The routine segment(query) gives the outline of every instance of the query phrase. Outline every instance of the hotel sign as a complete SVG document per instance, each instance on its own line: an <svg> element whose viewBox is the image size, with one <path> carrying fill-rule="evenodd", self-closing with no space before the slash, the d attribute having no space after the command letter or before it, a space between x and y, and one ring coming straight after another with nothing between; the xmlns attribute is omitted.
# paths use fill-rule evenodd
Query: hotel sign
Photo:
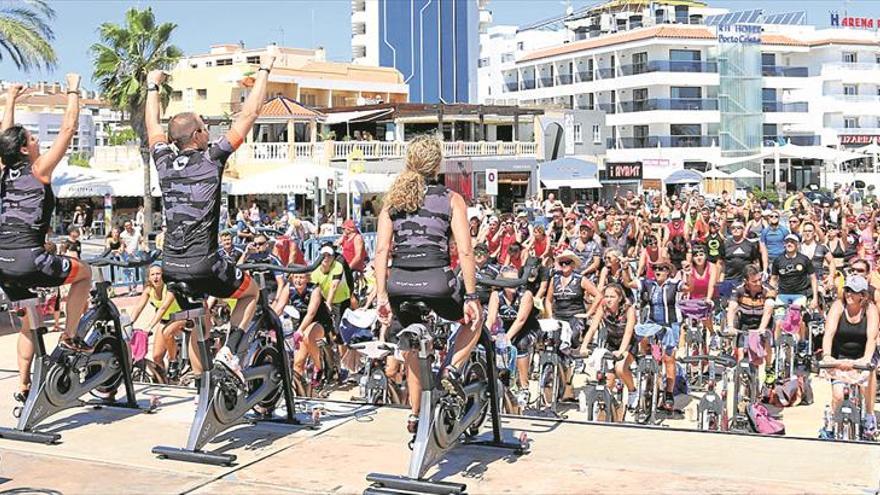
<svg viewBox="0 0 880 495"><path fill-rule="evenodd" d="M836 12L831 12L830 17L830 25L833 27L842 27L866 29L877 29L880 25L880 18L864 17L842 17Z"/></svg>
<svg viewBox="0 0 880 495"><path fill-rule="evenodd" d="M643 177L643 167L641 162L632 162L628 163L606 163L606 170L605 179L608 181L628 181L641 180Z"/></svg>
<svg viewBox="0 0 880 495"><path fill-rule="evenodd" d="M752 24L723 24L717 26L717 39L720 44L761 45L761 33L762 29L760 25Z"/></svg>
<svg viewBox="0 0 880 495"><path fill-rule="evenodd" d="M841 145L867 145L876 142L880 142L880 135L849 135L841 134L843 135L838 135L839 141Z"/></svg>

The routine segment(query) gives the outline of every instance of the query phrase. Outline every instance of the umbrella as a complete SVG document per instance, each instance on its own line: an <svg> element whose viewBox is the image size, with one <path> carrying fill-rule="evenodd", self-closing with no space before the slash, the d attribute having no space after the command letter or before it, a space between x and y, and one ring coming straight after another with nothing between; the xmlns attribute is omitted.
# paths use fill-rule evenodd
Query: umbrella
<svg viewBox="0 0 880 495"><path fill-rule="evenodd" d="M730 178L745 179L758 179L762 178L762 175L751 170L747 168L742 168L730 174Z"/></svg>
<svg viewBox="0 0 880 495"><path fill-rule="evenodd" d="M716 168L712 168L712 169L704 173L703 177L707 179L725 179L730 177L730 174L727 173Z"/></svg>

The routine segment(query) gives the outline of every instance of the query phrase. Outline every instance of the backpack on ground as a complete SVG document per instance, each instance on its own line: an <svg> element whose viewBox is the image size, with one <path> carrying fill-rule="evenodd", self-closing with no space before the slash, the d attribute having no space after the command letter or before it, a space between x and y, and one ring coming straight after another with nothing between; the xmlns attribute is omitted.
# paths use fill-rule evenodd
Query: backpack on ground
<svg viewBox="0 0 880 495"><path fill-rule="evenodd" d="M777 419L773 418L770 414L767 408L762 404L759 403L755 404L750 404L747 409L747 414L752 430L756 433L768 435L785 435L785 428L783 423Z"/></svg>

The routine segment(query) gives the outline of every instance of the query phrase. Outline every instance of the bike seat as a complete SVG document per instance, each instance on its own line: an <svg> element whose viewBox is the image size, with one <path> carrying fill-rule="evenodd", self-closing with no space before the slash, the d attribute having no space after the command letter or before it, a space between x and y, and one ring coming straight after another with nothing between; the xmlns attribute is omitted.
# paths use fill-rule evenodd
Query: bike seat
<svg viewBox="0 0 880 495"><path fill-rule="evenodd" d="M431 309L425 301L417 300L403 302L400 306L400 312L416 315L422 317L426 316L431 313Z"/></svg>

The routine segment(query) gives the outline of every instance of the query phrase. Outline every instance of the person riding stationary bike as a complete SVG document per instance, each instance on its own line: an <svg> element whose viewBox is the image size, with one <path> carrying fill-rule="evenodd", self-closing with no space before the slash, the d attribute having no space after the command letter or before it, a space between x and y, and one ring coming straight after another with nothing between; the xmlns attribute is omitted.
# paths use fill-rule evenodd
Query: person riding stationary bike
<svg viewBox="0 0 880 495"><path fill-rule="evenodd" d="M398 176L385 198L379 217L375 259L378 313L383 324L392 324L391 317L395 316L391 330L396 333L413 323L407 313L400 311L401 304L412 299L423 301L440 317L452 321L461 320L463 324L457 334L450 364L441 372L441 385L445 391L463 402L465 395L459 370L468 361L481 333L483 314L476 288L476 270L468 227L467 206L462 196L437 182L443 157L441 143L437 138L424 136L411 141L407 149L405 170ZM412 413L408 419L407 430L413 434L417 431L422 389L416 352L409 351L404 354ZM462 303L461 284L450 266L449 242L455 242L465 292Z"/></svg>
<svg viewBox="0 0 880 495"><path fill-rule="evenodd" d="M179 364L176 359L178 350L175 338L184 330L185 320L171 321L171 315L181 310L174 295L163 281L163 272L161 264L155 263L149 268L147 281L144 292L139 296L137 304L131 314L131 321L136 322L147 305L151 305L155 311L147 326L147 330L155 336L153 344L153 362L168 372L167 374L172 377L177 375L178 370L171 367ZM167 352L170 364L166 369L165 362L165 356ZM191 356L192 361L198 361L198 354Z"/></svg>
<svg viewBox="0 0 880 495"><path fill-rule="evenodd" d="M534 299L531 291L525 288L506 288L494 290L490 296L487 321L491 325L499 318L507 337L512 345L517 349L516 358L517 374L520 390L528 390L529 384L529 370L530 358L535 345L540 327L537 319L538 313L534 305ZM513 280L519 278L519 270L511 266L506 266L501 269L500 277Z"/></svg>
<svg viewBox="0 0 880 495"><path fill-rule="evenodd" d="M222 180L227 160L242 143L254 124L265 99L268 77L276 58L276 50L271 48L256 76L254 85L228 132L216 142L210 144L208 129L200 116L191 112L179 113L169 120L167 136L160 123L160 87L165 79L163 71L151 71L148 77L145 124L148 132L151 152L158 174L166 216L167 230L164 249L164 276L168 282L184 282L196 293L218 297L239 299L230 317L231 326L225 345L217 354L216 361L224 365L243 388L244 380L236 352L244 334L256 311L259 288L248 275L217 254ZM192 356L197 354L194 339L191 343ZM203 371L193 368L196 373Z"/></svg>
<svg viewBox="0 0 880 495"><path fill-rule="evenodd" d="M56 203L51 184L53 171L63 158L78 128L80 75L70 74L66 75L67 88L67 104L61 127L51 147L41 155L38 137L22 126L13 124L16 99L26 91L22 84L10 84L7 94L5 111L0 129L0 160L3 164L0 179L0 286L12 302L36 297L28 289L42 287L55 287L71 284L67 299L67 314L62 343L70 347L79 348L83 343L76 339L77 326L88 304L89 291L91 287L91 269L85 262L72 257L56 255L46 251L46 240ZM24 403L30 391L31 383L31 367L35 352L34 336L29 318L24 317L17 344L20 389L13 395L17 401Z"/></svg>
<svg viewBox="0 0 880 495"><path fill-rule="evenodd" d="M293 369L301 377L305 377L307 359L311 358L314 369L314 374L310 379L313 386L317 384L317 379L321 372L322 361L319 343L333 327L332 316L328 307L323 302L321 288L309 280L310 274L294 274L290 288L279 296L278 304L274 308L275 312L280 315L286 306L291 306L299 312L299 325L296 331L302 336L299 349L295 353L293 361Z"/></svg>

